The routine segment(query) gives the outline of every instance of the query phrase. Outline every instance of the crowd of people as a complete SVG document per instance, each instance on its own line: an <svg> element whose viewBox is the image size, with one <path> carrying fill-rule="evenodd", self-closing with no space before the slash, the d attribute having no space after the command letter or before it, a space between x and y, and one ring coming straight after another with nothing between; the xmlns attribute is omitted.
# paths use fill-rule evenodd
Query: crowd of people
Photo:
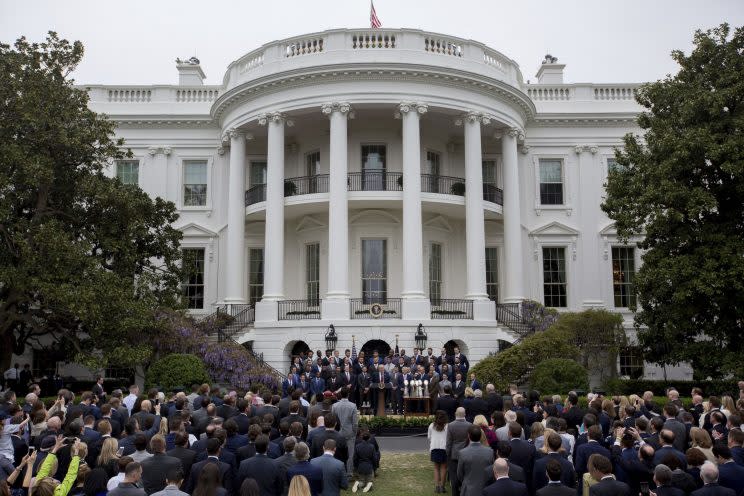
<svg viewBox="0 0 744 496"><path fill-rule="evenodd" d="M66 388L59 391L52 405L40 401L38 386L32 384L21 402L12 389L4 392L0 406L0 496L168 496L339 495L341 491L366 492L374 489L381 456L378 443L359 417L367 404L364 388L349 378L355 369L334 353L316 359L297 357L280 391L268 392L255 385L249 392L225 391L207 384L193 385L191 391L166 392L151 389L142 394L137 386L106 393L101 377L91 389L76 396ZM412 357L397 356L399 365L386 369L389 357L356 358L363 379L371 366L377 367L380 382L397 380L397 374L426 374L434 416L428 432L430 458L434 468L433 492L464 496L744 496L743 380L738 395L704 396L700 389L691 390L692 405L681 402L679 392L670 388L663 402L652 394L607 397L597 392L581 398L573 391L564 396L540 396L537 392L519 393L515 387L501 394L489 383L483 389L473 377L461 386L462 374L467 374L467 359L459 353L431 359L415 351ZM396 395L406 392L389 388L385 402L392 413L405 408ZM302 373L294 382L297 365L301 365L308 383L323 381L323 389L304 388ZM448 378L450 364L459 366L454 385ZM410 494L427 494L433 491L416 486Z"/></svg>

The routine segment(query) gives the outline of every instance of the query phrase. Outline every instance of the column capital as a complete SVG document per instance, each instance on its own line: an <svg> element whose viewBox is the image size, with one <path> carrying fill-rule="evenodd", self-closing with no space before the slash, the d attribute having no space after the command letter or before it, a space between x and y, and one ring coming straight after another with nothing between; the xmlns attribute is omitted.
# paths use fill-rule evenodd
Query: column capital
<svg viewBox="0 0 744 496"><path fill-rule="evenodd" d="M407 114L410 112L414 112L420 115L425 114L428 110L428 105L424 103L418 102L400 102L394 115L396 119L400 119L403 114Z"/></svg>
<svg viewBox="0 0 744 496"><path fill-rule="evenodd" d="M492 116L481 112L475 111L468 111L454 121L456 126L461 126L466 123L478 123L484 125L489 125L492 120Z"/></svg>
<svg viewBox="0 0 744 496"><path fill-rule="evenodd" d="M152 156L154 156L159 153L168 156L172 153L172 149L170 146L160 145L158 146L152 146L148 147L148 154Z"/></svg>
<svg viewBox="0 0 744 496"><path fill-rule="evenodd" d="M258 124L262 126L266 126L269 122L281 124L285 122L288 127L292 127L295 123L291 120L286 118L286 114L276 111L275 112L263 113L258 116Z"/></svg>
<svg viewBox="0 0 744 496"><path fill-rule="evenodd" d="M589 152L593 155L597 153L598 153L598 147L595 145L575 145L574 147L574 151L576 154L580 154L583 152Z"/></svg>
<svg viewBox="0 0 744 496"><path fill-rule="evenodd" d="M342 114L346 115L350 118L354 118L354 112L349 102L329 102L321 105L321 112L325 115L329 116L334 112L338 112Z"/></svg>

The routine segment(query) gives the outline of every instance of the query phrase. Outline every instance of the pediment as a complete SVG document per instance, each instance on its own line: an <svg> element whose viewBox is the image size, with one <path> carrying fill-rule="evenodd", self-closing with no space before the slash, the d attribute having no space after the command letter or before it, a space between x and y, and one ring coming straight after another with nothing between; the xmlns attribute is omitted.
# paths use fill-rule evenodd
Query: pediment
<svg viewBox="0 0 744 496"><path fill-rule="evenodd" d="M440 215L438 215L424 222L423 226L430 228L447 232L452 232L452 228L447 219Z"/></svg>
<svg viewBox="0 0 744 496"><path fill-rule="evenodd" d="M601 230L599 231L599 235L602 236L617 236L617 232L616 227L614 222L610 223Z"/></svg>
<svg viewBox="0 0 744 496"><path fill-rule="evenodd" d="M579 236L579 231L560 222L555 221L531 231L529 236Z"/></svg>
<svg viewBox="0 0 744 496"><path fill-rule="evenodd" d="M299 222L296 229L297 232L305 231L322 228L326 228L326 225L312 216L304 216Z"/></svg>
<svg viewBox="0 0 744 496"><path fill-rule="evenodd" d="M218 233L207 228L199 225L195 223L189 223L177 229L183 233L184 237L196 237L200 236L205 237L214 237L218 236Z"/></svg>
<svg viewBox="0 0 744 496"><path fill-rule="evenodd" d="M349 225L374 224L387 224L391 223L400 224L400 219L385 210L373 210L364 210L352 216L349 220Z"/></svg>

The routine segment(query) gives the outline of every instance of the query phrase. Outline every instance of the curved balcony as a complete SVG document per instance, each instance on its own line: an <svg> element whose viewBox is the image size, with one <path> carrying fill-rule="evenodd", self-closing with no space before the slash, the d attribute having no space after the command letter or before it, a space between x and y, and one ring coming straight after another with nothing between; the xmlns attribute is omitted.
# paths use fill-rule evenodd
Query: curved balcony
<svg viewBox="0 0 744 496"><path fill-rule="evenodd" d="M399 172L376 171L348 172L347 185L347 191L403 191L403 174ZM297 196L324 193L329 193L329 174L320 175L288 178L284 182L284 197ZM465 179L457 177L421 174L421 192L459 196L465 196ZM258 184L248 189L245 193L245 206L249 206L266 200L266 184ZM503 191L493 184L483 183L483 200L503 206Z"/></svg>

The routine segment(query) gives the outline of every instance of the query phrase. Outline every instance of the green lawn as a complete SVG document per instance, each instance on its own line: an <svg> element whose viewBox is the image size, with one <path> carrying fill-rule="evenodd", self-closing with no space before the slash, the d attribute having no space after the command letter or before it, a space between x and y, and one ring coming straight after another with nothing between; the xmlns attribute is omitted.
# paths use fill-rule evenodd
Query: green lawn
<svg viewBox="0 0 744 496"><path fill-rule="evenodd" d="M429 453L399 453L383 451L377 478L370 493L387 496L410 496L434 494L433 471L433 464L429 461ZM362 494L360 488L357 494ZM350 488L347 494L351 493Z"/></svg>

